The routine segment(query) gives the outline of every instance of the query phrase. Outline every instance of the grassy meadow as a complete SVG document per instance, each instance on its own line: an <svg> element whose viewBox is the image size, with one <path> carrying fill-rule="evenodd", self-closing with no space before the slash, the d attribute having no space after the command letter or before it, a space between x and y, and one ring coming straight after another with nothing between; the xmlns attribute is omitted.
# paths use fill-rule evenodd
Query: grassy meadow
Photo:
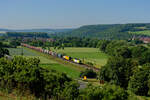
<svg viewBox="0 0 150 100"><path fill-rule="evenodd" d="M83 62L90 62L94 64L94 66L98 67L99 68L104 65L106 64L108 57L109 56L104 53L98 50L98 48L79 48L65 47L65 48L66 49L62 50L63 49L57 50L52 48L50 49L59 53L63 53L64 54L72 57L81 59Z"/></svg>
<svg viewBox="0 0 150 100"><path fill-rule="evenodd" d="M150 30L144 30L146 31L142 31L130 32L129 33L133 34L146 35L150 36Z"/></svg>
<svg viewBox="0 0 150 100"><path fill-rule="evenodd" d="M50 60L42 56L35 52L33 52L29 50L26 48L22 48L18 47L20 48L8 48L8 49L10 53L10 55L15 56L21 56L22 54L22 50L23 52L23 56L28 57L35 57L40 59L41 63L47 64L51 63L55 63L55 61Z"/></svg>
<svg viewBox="0 0 150 100"><path fill-rule="evenodd" d="M48 69L52 69L57 70L57 71L66 73L69 77L73 78L77 78L75 79L79 78L80 72L79 70L74 69L74 68L63 65L61 64L55 63L53 64L41 64L42 67Z"/></svg>

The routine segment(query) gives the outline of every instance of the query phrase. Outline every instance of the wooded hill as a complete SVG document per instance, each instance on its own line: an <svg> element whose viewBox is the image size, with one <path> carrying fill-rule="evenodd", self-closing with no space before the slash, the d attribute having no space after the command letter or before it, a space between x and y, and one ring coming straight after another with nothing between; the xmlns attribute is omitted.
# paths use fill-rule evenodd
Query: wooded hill
<svg viewBox="0 0 150 100"><path fill-rule="evenodd" d="M19 30L15 29L17 30L10 29L6 29L0 28L0 33L1 31L4 32L42 32L51 33L64 32L68 32L74 29L67 28L69 29L47 29L49 28L45 29L19 29L21 30L17 29Z"/></svg>
<svg viewBox="0 0 150 100"><path fill-rule="evenodd" d="M134 23L136 24L132 23L134 24L109 24L93 25L89 25L83 26L77 29L75 29L70 32L63 33L59 33L51 35L51 36L55 36L58 37L56 36L60 37L58 36L69 37L95 37L101 39L105 39L109 40L116 39L129 39L133 37L133 35L138 35L136 34L132 34L132 32L142 31L146 30L150 30L150 23Z"/></svg>

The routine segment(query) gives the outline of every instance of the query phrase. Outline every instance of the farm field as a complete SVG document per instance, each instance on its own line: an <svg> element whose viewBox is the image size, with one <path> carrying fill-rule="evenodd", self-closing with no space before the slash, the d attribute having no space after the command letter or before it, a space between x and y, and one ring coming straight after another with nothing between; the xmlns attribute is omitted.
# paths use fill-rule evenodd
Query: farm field
<svg viewBox="0 0 150 100"><path fill-rule="evenodd" d="M39 58L41 62L40 61L40 66L44 68L57 70L57 71L65 73L70 77L75 78L79 78L80 71L84 69L83 68L79 68L72 66L68 64L66 64L58 63L61 61L56 61L55 59L51 58L51 56L43 54L27 48L23 48L19 47L20 48L8 48L10 52L10 55L15 56L21 56L22 52L22 48L23 50L23 56L26 57L35 57Z"/></svg>
<svg viewBox="0 0 150 100"><path fill-rule="evenodd" d="M150 36L150 30L144 30L146 31L141 31L131 32L128 33L132 34L137 34L142 35L146 35Z"/></svg>
<svg viewBox="0 0 150 100"><path fill-rule="evenodd" d="M65 66L66 65L59 64L53 63L55 64L39 64L44 68L49 69L53 69L58 71L60 72L64 71L62 72L66 73L69 77L77 79L78 77L79 79L80 71L75 70L74 68Z"/></svg>
<svg viewBox="0 0 150 100"><path fill-rule="evenodd" d="M108 57L108 55L104 54L106 53L103 53L96 48L78 48L66 47L64 50L60 49L61 50L56 50L55 48L55 51L52 47L51 50L58 52L56 53L61 53L72 57L81 59L83 62L90 62L94 64L94 66L99 68L104 65L106 64Z"/></svg>
<svg viewBox="0 0 150 100"><path fill-rule="evenodd" d="M42 56L41 56L38 54L34 52L30 52L32 51L25 49L27 48L8 48L8 49L10 53L10 55L15 56L21 56L22 54L22 49L23 51L23 56L28 57L35 57L40 59L41 63L46 63L44 64L51 63L57 63L54 61L52 61Z"/></svg>

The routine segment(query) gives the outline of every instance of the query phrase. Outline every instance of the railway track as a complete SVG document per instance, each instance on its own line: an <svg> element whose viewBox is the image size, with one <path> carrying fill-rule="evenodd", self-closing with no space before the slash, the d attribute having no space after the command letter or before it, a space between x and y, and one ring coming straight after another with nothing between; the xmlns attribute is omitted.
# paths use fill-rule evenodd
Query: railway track
<svg viewBox="0 0 150 100"><path fill-rule="evenodd" d="M91 66L84 64L79 64L72 61L70 61L63 59L64 60L75 64L81 67L87 68L88 69L92 69L97 72L100 70L100 69L93 66Z"/></svg>

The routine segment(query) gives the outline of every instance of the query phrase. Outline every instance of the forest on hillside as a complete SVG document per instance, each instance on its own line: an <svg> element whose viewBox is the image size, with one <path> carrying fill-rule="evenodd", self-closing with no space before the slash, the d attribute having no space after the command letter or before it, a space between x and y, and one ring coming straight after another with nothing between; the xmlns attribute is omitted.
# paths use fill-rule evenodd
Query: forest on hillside
<svg viewBox="0 0 150 100"><path fill-rule="evenodd" d="M150 31L150 24L148 23L132 23L130 24L109 24L91 25L82 26L80 27L75 29L71 29L68 31L64 31L50 32L44 32L46 31L40 32L10 32L6 32L5 36L10 37L23 37L46 38L59 38L72 37L89 38L93 38L109 40L127 40L132 39L134 37L142 37L144 36L149 37Z"/></svg>
<svg viewBox="0 0 150 100"><path fill-rule="evenodd" d="M132 24L113 24L91 25L82 26L82 27L75 29L70 32L60 33L49 35L52 37L88 37L92 38L105 39L109 40L120 39L130 39L134 36L138 36L143 35L145 34L132 34L132 32L142 31L146 30L150 30L150 24L148 23L140 23L134 24L134 23Z"/></svg>

